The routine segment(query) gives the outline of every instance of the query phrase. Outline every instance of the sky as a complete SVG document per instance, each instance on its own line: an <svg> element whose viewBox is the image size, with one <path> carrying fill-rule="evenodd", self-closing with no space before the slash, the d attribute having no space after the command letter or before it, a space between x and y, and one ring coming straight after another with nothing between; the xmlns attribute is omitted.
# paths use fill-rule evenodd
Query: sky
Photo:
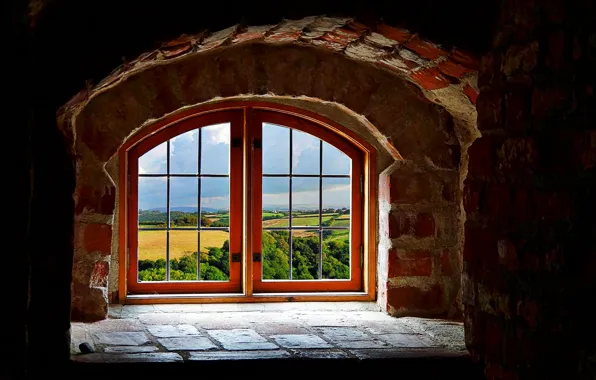
<svg viewBox="0 0 596 380"><path fill-rule="evenodd" d="M201 139L201 174L229 174L229 166L230 127L228 123L203 127ZM284 127L268 124L263 124L263 174L288 174L290 169L290 130ZM170 174L198 174L198 148L199 130L192 130L170 139ZM293 130L292 135L293 152L292 157L292 174L319 174L320 140L304 132ZM139 210L166 208L167 182L166 177L140 177L139 182ZM201 206L205 208L229 209L229 178L210 178L202 177L201 182ZM198 207L198 177L171 177L170 190L170 208L183 207ZM323 178L323 207L349 207L350 202L349 178ZM298 206L318 208L319 198L319 178L292 178L292 204ZM265 178L263 180L263 208L288 208L289 178ZM139 174L165 174L167 170L167 143L163 142L139 158ZM330 144L323 142L323 174L350 174L350 158Z"/></svg>

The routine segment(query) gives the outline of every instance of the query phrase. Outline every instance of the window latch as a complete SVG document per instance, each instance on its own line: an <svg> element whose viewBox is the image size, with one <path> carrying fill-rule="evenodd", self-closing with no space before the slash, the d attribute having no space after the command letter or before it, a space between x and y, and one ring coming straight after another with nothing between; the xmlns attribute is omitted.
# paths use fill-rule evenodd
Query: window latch
<svg viewBox="0 0 596 380"><path fill-rule="evenodd" d="M232 262L241 262L241 254L239 253L236 253L232 254Z"/></svg>
<svg viewBox="0 0 596 380"><path fill-rule="evenodd" d="M260 139L253 139L253 147L256 149L261 149L262 147L262 140Z"/></svg>
<svg viewBox="0 0 596 380"><path fill-rule="evenodd" d="M261 262L261 253L253 253L253 262Z"/></svg>

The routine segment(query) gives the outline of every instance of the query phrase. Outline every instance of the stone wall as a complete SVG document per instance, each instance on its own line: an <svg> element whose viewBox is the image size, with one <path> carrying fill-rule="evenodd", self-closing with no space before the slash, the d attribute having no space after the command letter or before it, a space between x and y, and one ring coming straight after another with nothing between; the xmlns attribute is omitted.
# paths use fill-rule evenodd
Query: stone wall
<svg viewBox="0 0 596 380"><path fill-rule="evenodd" d="M474 356L484 361L487 379L592 379L596 377L595 342L593 315L586 309L594 298L596 273L596 172L596 99L594 92L596 81L596 38L593 3L572 1L505 1L494 41L494 49L483 58L479 75L478 126L483 136L471 145L468 176L465 183L464 203L466 212L463 288L467 345Z"/></svg>
<svg viewBox="0 0 596 380"><path fill-rule="evenodd" d="M379 176L379 213L378 266L379 302L391 313L397 315L459 314L459 304L463 215L461 211L461 186L467 163L466 148L475 137L476 59L454 48L447 49L423 40L410 32L385 25L366 26L349 19L312 17L273 26L241 28L237 26L215 33L181 37L120 67L95 87L80 92L59 111L58 120L65 134L73 137L72 151L77 157L77 172L75 234L75 262L73 272L73 319L104 319L107 309L107 283L110 260L116 185L105 169L105 165L117 152L122 143L141 127L185 107L215 99L251 94L255 95L301 97L336 104L366 120L366 138L372 138L397 161Z"/></svg>

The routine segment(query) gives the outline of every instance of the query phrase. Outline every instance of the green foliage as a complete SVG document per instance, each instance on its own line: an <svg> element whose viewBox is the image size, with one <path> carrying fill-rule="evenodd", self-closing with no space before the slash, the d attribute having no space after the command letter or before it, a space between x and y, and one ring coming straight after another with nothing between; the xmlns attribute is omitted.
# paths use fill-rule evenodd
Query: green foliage
<svg viewBox="0 0 596 380"><path fill-rule="evenodd" d="M322 257L322 279L350 279L350 261L349 232L345 230L327 230L323 232ZM262 241L262 274L264 280L280 280L289 279L290 264L289 255L289 231L264 231ZM320 253L319 236L292 236L292 278L296 280L310 280L319 278L319 263ZM206 252L201 252L200 279L211 281L228 281L230 273L229 241L227 239L221 247L208 247ZM170 260L170 280L197 280L198 252L186 252L181 258ZM154 260L139 260L139 281L166 281L166 263L164 259ZM214 213L212 220L203 213L201 219L201 226L222 227L229 227L229 212ZM147 225L165 223L165 214L158 211L146 210L139 213L139 222ZM179 226L196 225L198 214L176 211L171 213L173 223ZM323 226L334 226L339 224L339 217L350 213L348 209L330 209L322 211L333 213L331 217L323 222ZM288 218L288 212L263 212L263 220Z"/></svg>
<svg viewBox="0 0 596 380"><path fill-rule="evenodd" d="M201 253L201 280L212 281L225 281L229 279L229 241L226 240L221 248L213 247L209 247L207 253ZM197 280L198 255L197 252L187 252L181 258L170 260L170 281ZM139 281L166 281L166 262L163 258L156 260L139 260Z"/></svg>

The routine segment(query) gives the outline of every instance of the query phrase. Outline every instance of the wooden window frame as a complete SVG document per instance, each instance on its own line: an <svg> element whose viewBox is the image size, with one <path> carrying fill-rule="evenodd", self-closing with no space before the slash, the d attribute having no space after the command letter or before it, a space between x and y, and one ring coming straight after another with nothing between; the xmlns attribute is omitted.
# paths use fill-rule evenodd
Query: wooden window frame
<svg viewBox="0 0 596 380"><path fill-rule="evenodd" d="M228 101L212 105L189 108L147 127L125 143L120 150L119 225L119 302L128 304L159 303L242 302L293 301L370 301L376 298L376 189L375 152L373 147L351 131L336 123L311 112L288 106L256 101ZM361 259L359 247L363 247L363 262L349 280L301 280L283 281L284 290L282 294L274 288L280 281L261 281L260 265L252 261L252 253L261 251L261 215L257 207L261 207L262 195L253 197L253 190L260 193L262 182L259 170L254 170L256 163L261 164L260 151L255 149L248 137L263 129L257 128L249 133L249 127L263 121L300 130L333 145L344 152L358 151L362 158L360 165L364 187L352 186L352 199L356 196L361 200L359 221L353 219L352 226L358 226L358 245L351 243L352 266ZM230 160L230 254L242 252L242 261L230 263L230 274L239 274L228 282L201 282L200 294L187 294L189 290L197 286L197 282L162 282L156 283L136 281L136 254L129 251L129 246L134 246L136 229L136 209L136 181L130 181L130 177L137 178L136 165L128 165L145 152L162 142L189 130L230 121L233 136L237 138L238 125L242 126L242 148L231 148L231 155L241 154ZM243 199L239 206L233 199ZM249 253L241 247L252 247ZM231 213L233 209L241 208L240 212ZM241 266L233 271L232 264ZM232 166L233 160L242 164ZM357 178L353 171L352 180ZM241 235L233 238L232 233Z"/></svg>

